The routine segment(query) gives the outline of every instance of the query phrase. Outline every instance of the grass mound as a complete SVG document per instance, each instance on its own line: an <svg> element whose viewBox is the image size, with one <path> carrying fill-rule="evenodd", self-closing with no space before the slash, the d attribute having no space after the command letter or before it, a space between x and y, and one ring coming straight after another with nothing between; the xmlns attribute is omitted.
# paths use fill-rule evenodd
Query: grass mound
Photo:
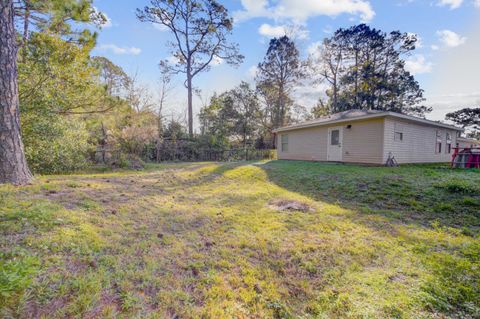
<svg viewBox="0 0 480 319"><path fill-rule="evenodd" d="M282 199L276 199L278 200L271 201L268 206L273 209L275 210L282 211L290 211L311 212L315 210L307 204L299 201Z"/></svg>

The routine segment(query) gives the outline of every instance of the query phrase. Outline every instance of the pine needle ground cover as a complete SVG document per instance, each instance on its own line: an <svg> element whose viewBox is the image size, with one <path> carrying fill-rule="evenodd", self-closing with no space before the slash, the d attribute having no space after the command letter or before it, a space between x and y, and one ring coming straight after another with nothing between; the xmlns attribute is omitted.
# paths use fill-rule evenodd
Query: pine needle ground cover
<svg viewBox="0 0 480 319"><path fill-rule="evenodd" d="M255 163L211 163L156 165L142 171L127 171L39 177L33 185L19 188L0 185L0 317L10 318L480 318L480 172L450 169L436 166L410 166L387 168L303 162L272 161Z"/></svg>

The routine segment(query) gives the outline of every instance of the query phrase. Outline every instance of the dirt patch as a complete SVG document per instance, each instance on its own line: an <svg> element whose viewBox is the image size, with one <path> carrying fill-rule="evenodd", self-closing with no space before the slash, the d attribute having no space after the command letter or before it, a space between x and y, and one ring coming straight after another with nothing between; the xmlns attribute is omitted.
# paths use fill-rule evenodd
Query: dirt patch
<svg viewBox="0 0 480 319"><path fill-rule="evenodd" d="M305 203L293 200L278 199L278 200L271 201L268 205L269 208L279 211L292 211L311 212L315 211L312 207Z"/></svg>

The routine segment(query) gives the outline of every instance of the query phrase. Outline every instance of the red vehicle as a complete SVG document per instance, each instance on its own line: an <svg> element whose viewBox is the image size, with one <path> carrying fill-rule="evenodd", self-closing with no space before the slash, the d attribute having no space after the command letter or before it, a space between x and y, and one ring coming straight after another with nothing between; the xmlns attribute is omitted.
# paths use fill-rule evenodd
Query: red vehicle
<svg viewBox="0 0 480 319"><path fill-rule="evenodd" d="M451 166L455 168L480 168L480 148L472 147L464 148L460 148L456 147L452 156Z"/></svg>

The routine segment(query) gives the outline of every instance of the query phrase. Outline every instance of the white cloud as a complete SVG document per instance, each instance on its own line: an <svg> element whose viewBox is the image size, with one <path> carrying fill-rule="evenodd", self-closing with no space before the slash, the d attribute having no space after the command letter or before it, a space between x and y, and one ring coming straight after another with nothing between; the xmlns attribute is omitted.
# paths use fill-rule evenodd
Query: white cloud
<svg viewBox="0 0 480 319"><path fill-rule="evenodd" d="M443 51L435 57L436 61L434 68L434 75L429 80L427 96L454 95L457 97L447 98L437 98L435 102L444 103L449 101L449 106L445 105L445 109L436 108L433 110L439 114L463 107L479 105L480 101L478 74L480 74L480 63L477 63L480 50L480 32L478 32L480 25L480 19L476 19L469 33L464 35L469 39L464 44L453 49ZM460 98L460 94L464 95Z"/></svg>
<svg viewBox="0 0 480 319"><path fill-rule="evenodd" d="M251 66L247 71L247 75L250 79L254 79L256 76L258 72L258 67L255 65Z"/></svg>
<svg viewBox="0 0 480 319"><path fill-rule="evenodd" d="M263 24L259 27L258 32L262 35L268 37L280 37L285 35L286 33L286 31L284 26L272 26L268 24Z"/></svg>
<svg viewBox="0 0 480 319"><path fill-rule="evenodd" d="M348 14L360 17L361 20L365 22L372 20L375 15L375 13L369 1L365 0L281 0L268 2L268 0L241 0L244 10L235 12L234 14L235 20L240 21L258 17L264 17L279 20L291 20L297 23L303 23L307 20L312 17L323 15L334 17L343 14Z"/></svg>
<svg viewBox="0 0 480 319"><path fill-rule="evenodd" d="M245 9L245 11L254 16L259 16L263 15L265 10L268 5L268 0L241 0L242 5Z"/></svg>
<svg viewBox="0 0 480 319"><path fill-rule="evenodd" d="M110 19L106 13L102 12L101 13L105 19L104 21L99 21L99 19L96 19L97 15L100 14L100 10L96 7L92 7L93 11L91 14L91 17L94 22L98 23L98 27L99 26L103 28L108 28L113 26L112 20Z"/></svg>
<svg viewBox="0 0 480 319"><path fill-rule="evenodd" d="M317 41L312 43L308 46L307 51L309 55L309 57L313 58L314 60L318 60L321 56L321 51L323 43L321 41Z"/></svg>
<svg viewBox="0 0 480 319"><path fill-rule="evenodd" d="M322 43L321 41L317 41L312 43L308 46L307 51L309 54L310 55L316 54L318 52L322 45Z"/></svg>
<svg viewBox="0 0 480 319"><path fill-rule="evenodd" d="M224 63L224 59L215 56L212 60L210 65L214 66L218 66Z"/></svg>
<svg viewBox="0 0 480 319"><path fill-rule="evenodd" d="M209 65L213 67L221 65L225 62L224 59L216 56L215 55ZM165 59L169 64L174 65L180 64L181 62L178 58L173 55L171 55L165 58Z"/></svg>
<svg viewBox="0 0 480 319"><path fill-rule="evenodd" d="M428 62L424 56L420 54L418 54L409 59L405 61L405 69L414 75L426 73L431 73L433 64L430 62Z"/></svg>
<svg viewBox="0 0 480 319"><path fill-rule="evenodd" d="M318 85L313 85L308 82L304 82L306 83L301 83L297 85L292 93L292 97L293 97L297 104L305 106L309 109L315 105L316 105L320 97L325 96L325 91L329 88L328 84L324 82Z"/></svg>
<svg viewBox="0 0 480 319"><path fill-rule="evenodd" d="M103 29L104 28L108 28L113 26L112 20L104 13L103 14L106 20L105 23L102 24Z"/></svg>
<svg viewBox="0 0 480 319"><path fill-rule="evenodd" d="M334 31L332 26L330 25L325 26L322 30L324 33L328 34L332 34Z"/></svg>
<svg viewBox="0 0 480 319"><path fill-rule="evenodd" d="M157 30L162 32L167 31L168 31L168 27L164 26L166 25L156 23L152 23L153 27Z"/></svg>
<svg viewBox="0 0 480 319"><path fill-rule="evenodd" d="M274 37L281 37L285 35L289 36L290 38L299 39L304 39L308 38L309 34L308 30L306 30L303 26L299 25L281 25L273 26L269 24L265 23L259 27L258 32L263 36L271 38Z"/></svg>
<svg viewBox="0 0 480 319"><path fill-rule="evenodd" d="M463 91L465 92L446 94L430 95L426 95L426 100L425 105L433 107L433 112L429 114L429 118L436 120L444 120L446 113L455 111L465 107L478 105L480 98L480 92L476 91Z"/></svg>
<svg viewBox="0 0 480 319"><path fill-rule="evenodd" d="M417 40L415 45L417 49L423 47L423 40L420 36L420 35L415 33L409 32L408 35L411 36L415 36Z"/></svg>
<svg viewBox="0 0 480 319"><path fill-rule="evenodd" d="M99 46L99 50L106 51L110 51L115 54L120 55L138 55L142 52L141 49L134 47L120 47L116 45L112 44L104 44Z"/></svg>
<svg viewBox="0 0 480 319"><path fill-rule="evenodd" d="M464 0L440 0L438 3L439 6L448 6L451 8L449 9L454 9L458 8L462 5L463 1Z"/></svg>
<svg viewBox="0 0 480 319"><path fill-rule="evenodd" d="M437 31L437 35L439 38L442 44L447 47L456 47L461 45L465 43L467 39L466 37L461 36L458 34L452 31L448 30L440 30L442 31Z"/></svg>
<svg viewBox="0 0 480 319"><path fill-rule="evenodd" d="M435 51L439 50L439 46L437 45L431 45L431 49Z"/></svg>
<svg viewBox="0 0 480 319"><path fill-rule="evenodd" d="M295 39L308 39L309 37L309 32L305 27L305 26L298 24L294 25L290 25L285 27L286 29L286 33L290 38Z"/></svg>
<svg viewBox="0 0 480 319"><path fill-rule="evenodd" d="M473 6L480 9L480 0L474 0L473 4L475 5Z"/></svg>
<svg viewBox="0 0 480 319"><path fill-rule="evenodd" d="M165 60L169 63L173 65L177 65L175 64L179 63L179 59L172 55L168 56Z"/></svg>

